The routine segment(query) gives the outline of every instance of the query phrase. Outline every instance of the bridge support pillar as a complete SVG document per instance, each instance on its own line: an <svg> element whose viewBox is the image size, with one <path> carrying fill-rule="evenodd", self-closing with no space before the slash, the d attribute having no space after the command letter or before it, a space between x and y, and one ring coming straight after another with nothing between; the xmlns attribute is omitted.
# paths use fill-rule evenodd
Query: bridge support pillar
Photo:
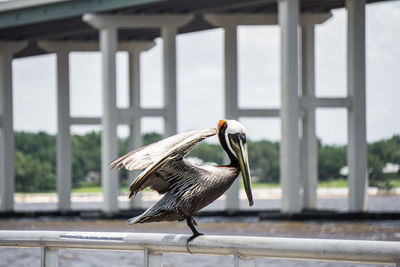
<svg viewBox="0 0 400 267"><path fill-rule="evenodd" d="M65 50L59 50L56 52L57 58L57 136L56 161L58 202L58 209L61 211L66 211L71 209L71 199L70 201L72 186L72 171L71 148L70 123L70 99L69 76L69 51Z"/></svg>
<svg viewBox="0 0 400 267"><path fill-rule="evenodd" d="M347 158L349 170L348 179L349 192L348 201L349 211L358 212L367 210L367 189L368 185L367 172L367 152L366 129L366 107L365 46L365 0L346 0L347 16L347 71L348 73L347 78L348 96L352 101L352 106L348 110L348 137Z"/></svg>
<svg viewBox="0 0 400 267"><path fill-rule="evenodd" d="M291 213L300 212L302 207L300 200L300 164L299 121L299 103L298 80L298 48L299 4L299 0L280 0L278 3L278 18L281 29L281 122L282 136L280 150L280 168L282 195L282 212Z"/></svg>
<svg viewBox="0 0 400 267"><path fill-rule="evenodd" d="M131 113L131 117L129 121L130 136L129 137L128 147L130 151L138 148L142 146L141 125L141 118L140 114L137 114L141 107L140 100L141 94L140 90L141 86L140 77L140 60L141 52L150 49L154 46L154 42L146 42L141 44L131 46L130 51L128 51L129 59L129 105L135 112ZM129 204L129 208L141 208L141 197L142 193L138 193L138 194L131 198ZM140 171L134 171L132 176L133 178L137 177L140 173Z"/></svg>
<svg viewBox="0 0 400 267"><path fill-rule="evenodd" d="M103 126L102 145L102 182L104 197L104 202L103 211L109 213L117 211L118 207L117 194L118 196L118 182L116 172L111 172L107 165L118 156L116 127L120 118L118 116L124 112L119 112L116 104L116 82L115 53L117 50L117 34L119 28L160 28L162 37L164 42L164 60L163 64L164 76L164 89L165 109L162 115L165 120L165 136L176 134L177 130L177 101L176 78L176 35L178 27L185 24L194 17L191 15L114 15L84 14L83 20L100 31L100 49L102 53L103 77L103 115L102 122ZM130 82L131 106L128 112L135 111L140 112L139 119L143 110L138 106L140 99L132 100L139 97L138 89L133 89L139 85L139 76L131 73ZM139 123L134 114L128 114L132 132L137 135L139 127ZM135 55L130 55L130 66L138 68L139 58L135 59ZM133 201L130 205L136 206Z"/></svg>
<svg viewBox="0 0 400 267"><path fill-rule="evenodd" d="M304 115L302 119L301 158L301 179L303 190L303 208L310 209L317 209L317 203L318 163L316 127L316 117L315 112L316 110L314 106L304 109ZM302 43L301 47L302 55L302 97L315 98L315 69L314 28L314 24L311 23L302 25L301 36Z"/></svg>
<svg viewBox="0 0 400 267"><path fill-rule="evenodd" d="M164 95L164 103L167 113L165 117L165 133L164 133L166 137L171 136L177 133L177 94L176 71L176 34L177 30L175 26L165 26L161 28L161 35L163 39L163 73Z"/></svg>
<svg viewBox="0 0 400 267"><path fill-rule="evenodd" d="M114 27L107 27L100 30L100 49L102 57L103 99L102 134L101 143L102 147L101 152L101 169L102 189L104 196L104 200L102 209L106 213L111 214L118 211L118 204L119 182L117 172L109 168L108 164L118 157L117 123L118 124L116 98L116 63L117 41L117 29Z"/></svg>
<svg viewBox="0 0 400 267"><path fill-rule="evenodd" d="M235 112L238 106L238 81L237 58L237 26L234 24L228 24L224 26L225 34L225 38L224 42L225 46L224 52L225 80L225 118L239 120ZM239 189L240 179L236 179L229 189L226 193L226 210L233 212L239 210Z"/></svg>
<svg viewBox="0 0 400 267"><path fill-rule="evenodd" d="M12 76L12 63L13 55L27 45L25 42L0 42L0 211L12 211L14 208L14 188L15 184L14 143L13 114L13 99Z"/></svg>

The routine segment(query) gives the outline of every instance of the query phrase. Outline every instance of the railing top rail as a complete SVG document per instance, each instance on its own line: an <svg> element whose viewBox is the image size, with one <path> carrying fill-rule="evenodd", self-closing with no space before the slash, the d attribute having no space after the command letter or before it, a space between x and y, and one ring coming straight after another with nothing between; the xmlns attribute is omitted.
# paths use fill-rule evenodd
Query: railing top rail
<svg viewBox="0 0 400 267"><path fill-rule="evenodd" d="M190 249L192 253L198 254L221 255L232 255L237 254L243 257L265 257L291 259L340 261L365 263L394 264L400 260L400 242L382 241L348 240L320 239L290 238L257 237L245 236L221 236L207 235L198 237L190 243ZM146 248L154 252L181 253L188 253L186 246L188 235L138 233L104 232L74 232L52 231L2 231L0 233L0 246L7 247L38 247L43 246L56 249L91 249L114 250L142 250Z"/></svg>

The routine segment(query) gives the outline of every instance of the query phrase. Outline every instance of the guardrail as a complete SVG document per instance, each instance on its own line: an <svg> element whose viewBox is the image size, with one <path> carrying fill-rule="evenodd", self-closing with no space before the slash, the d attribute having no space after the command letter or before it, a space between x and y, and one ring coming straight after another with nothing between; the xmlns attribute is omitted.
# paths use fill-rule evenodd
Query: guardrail
<svg viewBox="0 0 400 267"><path fill-rule="evenodd" d="M190 243L189 247L191 252L195 254L214 255L235 255L234 267L255 266L254 257L331 261L335 261L361 263L390 264L400 267L400 242L382 241L343 240L323 239L281 238L239 236L217 236L208 235L198 237ZM99 232L73 232L51 231L1 231L0 232L0 247L41 247L41 266L45 267L52 266L58 266L58 249L85 249L108 250L127 250L144 251L144 266L149 267L162 266L162 253L189 253L186 246L188 235Z"/></svg>

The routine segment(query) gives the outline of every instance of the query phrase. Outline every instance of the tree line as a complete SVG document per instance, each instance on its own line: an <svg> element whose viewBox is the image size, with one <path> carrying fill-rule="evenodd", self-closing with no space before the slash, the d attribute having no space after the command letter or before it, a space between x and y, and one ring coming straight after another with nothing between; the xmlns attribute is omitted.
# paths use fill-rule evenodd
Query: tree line
<svg viewBox="0 0 400 267"><path fill-rule="evenodd" d="M35 192L56 190L56 136L41 132L37 133L15 132L15 160L16 192ZM100 172L101 167L100 160L101 155L100 151L101 137L101 132L92 132L82 135L72 135L72 170L73 186L77 187L85 176L91 171ZM250 165L253 177L259 182L274 183L279 183L279 142L273 142L265 140L255 141L248 140L248 149ZM400 135L395 135L391 138L368 144L368 158L370 181L370 185L377 186L390 186L388 178L393 178L383 174L382 169L387 162L400 164ZM340 178L340 169L346 165L346 146L327 145L318 140L318 162L319 180L324 181ZM190 153L189 157L196 157L206 162L220 164L224 163L224 153L220 145L202 142ZM142 136L144 145L160 140L162 136L156 133L149 133ZM119 148L120 154L127 153L128 139L119 139ZM127 172L121 171L120 177L122 182L126 182Z"/></svg>

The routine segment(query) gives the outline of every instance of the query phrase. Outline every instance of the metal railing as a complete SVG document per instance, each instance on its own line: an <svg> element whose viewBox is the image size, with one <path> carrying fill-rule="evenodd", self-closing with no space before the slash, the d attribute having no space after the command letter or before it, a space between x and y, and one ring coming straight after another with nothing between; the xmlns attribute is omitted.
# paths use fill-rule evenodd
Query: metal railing
<svg viewBox="0 0 400 267"><path fill-rule="evenodd" d="M400 242L384 241L341 240L325 239L281 238L238 236L215 236L207 235L198 237L190 243L189 247L192 254L217 255L235 255L234 266L255 266L254 257L289 259L312 260L383 264L392 264L400 267ZM0 232L0 247L41 247L41 266L58 266L58 249L85 249L108 250L123 250L144 251L144 266L149 267L162 266L163 253L189 253L186 246L188 235L136 233L90 232L35 231L1 231Z"/></svg>

